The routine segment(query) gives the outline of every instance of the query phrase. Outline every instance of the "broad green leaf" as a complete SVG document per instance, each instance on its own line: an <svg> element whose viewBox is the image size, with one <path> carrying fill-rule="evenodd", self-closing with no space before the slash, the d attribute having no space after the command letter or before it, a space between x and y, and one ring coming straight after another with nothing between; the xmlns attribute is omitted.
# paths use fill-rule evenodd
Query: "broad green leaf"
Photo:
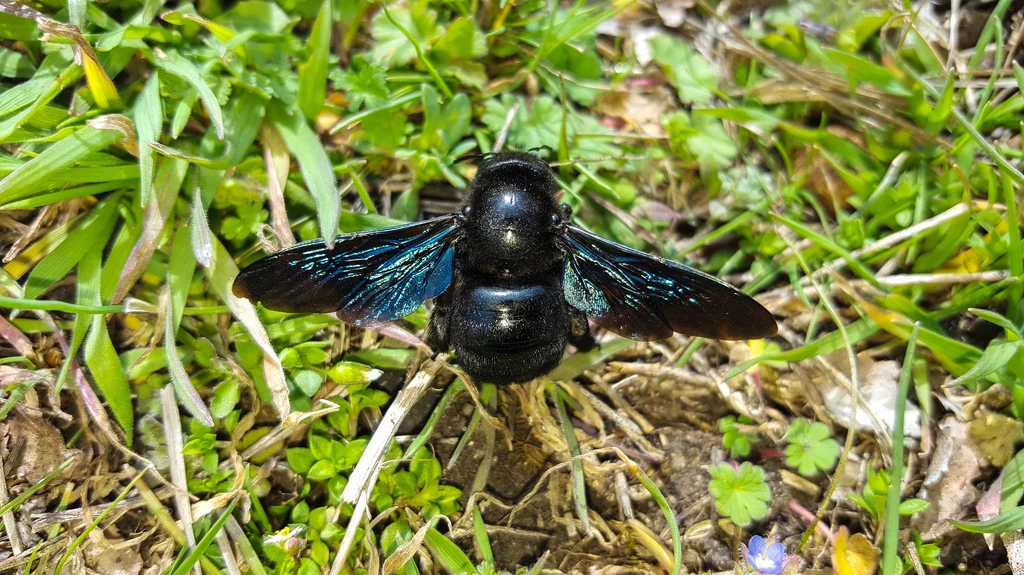
<svg viewBox="0 0 1024 575"><path fill-rule="evenodd" d="M448 24L444 34L433 44L433 50L444 54L453 59L474 59L485 55L487 51L486 37L477 25L474 19L466 17L458 17Z"/></svg>
<svg viewBox="0 0 1024 575"><path fill-rule="evenodd" d="M950 383L950 385L966 385L977 381L991 374L1005 366L1021 347L1024 341L1020 340L1015 341L995 340L988 345L975 365L968 371Z"/></svg>
<svg viewBox="0 0 1024 575"><path fill-rule="evenodd" d="M7 78L26 78L32 76L36 69L31 60L27 55L7 48L0 48L0 76Z"/></svg>
<svg viewBox="0 0 1024 575"><path fill-rule="evenodd" d="M287 449L286 454L286 458L289 466L296 474L304 475L308 473L317 460L313 456L309 448L297 447Z"/></svg>
<svg viewBox="0 0 1024 575"><path fill-rule="evenodd" d="M407 64L417 57L416 48L402 32L389 21L382 9L374 16L369 30L375 41L368 54L371 61L390 69ZM393 11L392 16L412 37L423 49L440 36L443 30L437 25L437 14L428 4L427 0L414 0L408 4L406 9Z"/></svg>
<svg viewBox="0 0 1024 575"><path fill-rule="evenodd" d="M324 0L309 37L308 44L310 51L310 55L304 66L300 67L299 74L298 101L301 109L308 120L315 120L324 104L326 99L326 85L331 37L331 4L330 0Z"/></svg>
<svg viewBox="0 0 1024 575"><path fill-rule="evenodd" d="M235 377L230 377L217 385L214 390L214 396L211 402L210 409L211 415L219 419L222 419L228 416L234 408L240 397L240 383Z"/></svg>
<svg viewBox="0 0 1024 575"><path fill-rule="evenodd" d="M867 13L860 14L853 25L846 27L837 34L836 43L842 49L852 53L858 52L866 41L875 35L892 17L890 10L875 14Z"/></svg>
<svg viewBox="0 0 1024 575"><path fill-rule="evenodd" d="M935 130L941 128L946 122L952 110L953 104L953 98L955 91L955 75L950 74L947 79L942 95L931 112L927 120L930 127Z"/></svg>
<svg viewBox="0 0 1024 575"><path fill-rule="evenodd" d="M401 147L405 140L406 127L408 123L405 114L385 110L381 110L365 116L362 121L362 125L367 140L375 146L385 151L394 151Z"/></svg>
<svg viewBox="0 0 1024 575"><path fill-rule="evenodd" d="M0 13L0 38L25 42L38 40L40 32L33 19L18 17L11 14Z"/></svg>
<svg viewBox="0 0 1024 575"><path fill-rule="evenodd" d="M305 122L300 114L287 112L280 106L272 111L272 121L284 140L291 153L295 156L308 189L316 201L319 225L321 236L328 245L333 245L337 231L340 212L340 200L331 163L320 140Z"/></svg>
<svg viewBox="0 0 1024 575"><path fill-rule="evenodd" d="M680 38L663 34L651 39L651 50L654 60L665 69L669 80L676 87L680 100L685 104L707 105L711 100L718 83L717 75L707 59Z"/></svg>
<svg viewBox="0 0 1024 575"><path fill-rule="evenodd" d="M275 2L258 0L252 1L240 2L233 8L215 19L217 23L240 32L251 31L269 34L278 34L286 30L292 23L292 18Z"/></svg>
<svg viewBox="0 0 1024 575"><path fill-rule="evenodd" d="M886 68L873 63L865 59L843 51L825 47L824 53L829 57L831 61L844 67L853 79L863 81L873 85L887 93L898 96L909 96L913 93L897 78L893 72Z"/></svg>
<svg viewBox="0 0 1024 575"><path fill-rule="evenodd" d="M354 111L362 107L369 108L385 104L390 94L387 82L386 71L383 67L373 64L366 64L357 70L352 68L346 69L337 68L331 71L330 77L339 89L344 90L349 106L349 110Z"/></svg>
<svg viewBox="0 0 1024 575"><path fill-rule="evenodd" d="M102 251L110 236L117 220L115 216L120 195L116 194L105 199L70 232L65 240L51 252L33 269L26 282L24 298L35 299L46 292L53 284L65 277L86 254L92 251ZM100 305L98 293L95 305Z"/></svg>
<svg viewBox="0 0 1024 575"><path fill-rule="evenodd" d="M1018 505L1024 492L1024 450L1020 450L1004 468L1003 475L1002 489L1000 506L1002 511L1006 512Z"/></svg>
<svg viewBox="0 0 1024 575"><path fill-rule="evenodd" d="M930 504L929 502L921 499L909 499L901 502L898 508L898 514L902 516L907 516L915 514L922 511L927 508Z"/></svg>
<svg viewBox="0 0 1024 575"><path fill-rule="evenodd" d="M72 64L70 47L68 49L55 51L45 58L31 79L20 83L0 94L0 116L8 116L36 101L39 95L50 87L62 73L76 67Z"/></svg>

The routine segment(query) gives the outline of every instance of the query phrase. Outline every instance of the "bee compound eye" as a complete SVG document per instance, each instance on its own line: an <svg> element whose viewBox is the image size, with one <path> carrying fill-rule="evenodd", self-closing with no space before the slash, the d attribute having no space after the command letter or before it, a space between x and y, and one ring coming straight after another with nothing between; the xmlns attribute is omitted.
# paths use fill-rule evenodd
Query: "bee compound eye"
<svg viewBox="0 0 1024 575"><path fill-rule="evenodd" d="M552 212L551 217L552 224L557 225L561 223L562 221L562 217L557 213L553 213Z"/></svg>
<svg viewBox="0 0 1024 575"><path fill-rule="evenodd" d="M464 216L469 216L469 215L471 211L471 206L467 205L461 209L461 214Z"/></svg>
<svg viewBox="0 0 1024 575"><path fill-rule="evenodd" d="M562 203L561 206L562 213L562 217L567 220L571 218L573 212L571 206L565 203Z"/></svg>

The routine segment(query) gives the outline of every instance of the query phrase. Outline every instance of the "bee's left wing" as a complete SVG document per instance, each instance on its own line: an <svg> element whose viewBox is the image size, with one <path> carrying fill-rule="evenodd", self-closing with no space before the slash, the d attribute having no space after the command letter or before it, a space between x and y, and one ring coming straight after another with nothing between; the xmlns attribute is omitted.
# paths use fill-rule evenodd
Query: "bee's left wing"
<svg viewBox="0 0 1024 575"><path fill-rule="evenodd" d="M753 339L771 336L777 332L777 325L771 314L752 298L730 285L702 272L672 261L650 255L613 242L574 226L567 226L563 239L566 253L563 282L566 299L570 305L584 313L602 327L625 337L647 341L667 338L674 332L695 336L726 340Z"/></svg>
<svg viewBox="0 0 1024 575"><path fill-rule="evenodd" d="M384 229L338 236L332 250L321 240L304 242L262 258L240 272L234 282L233 293L276 311L314 313L337 312L338 318L356 325L376 325L399 319L413 312L426 300L435 298L447 289L453 278L454 243L459 222L455 214L426 221Z"/></svg>

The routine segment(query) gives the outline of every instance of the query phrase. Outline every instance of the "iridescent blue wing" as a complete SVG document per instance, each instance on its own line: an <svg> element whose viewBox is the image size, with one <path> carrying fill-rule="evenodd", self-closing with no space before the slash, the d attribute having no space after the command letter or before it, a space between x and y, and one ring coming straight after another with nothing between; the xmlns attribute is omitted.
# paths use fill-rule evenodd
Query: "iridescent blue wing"
<svg viewBox="0 0 1024 575"><path fill-rule="evenodd" d="M601 327L628 338L648 341L666 338L677 332L693 336L730 340L768 337L777 333L777 325L770 312L744 293L712 276L675 262L647 254L610 241L574 226L568 226L563 237L566 255L563 283L566 299L571 306L583 312Z"/></svg>
<svg viewBox="0 0 1024 575"><path fill-rule="evenodd" d="M339 236L330 250L322 240L305 242L264 257L241 271L234 282L233 293L274 310L289 312L324 313L337 312L339 318L354 325L376 325L399 319L413 312L426 300L435 298L448 288L453 278L454 243L459 222L454 214L426 221L384 229Z"/></svg>

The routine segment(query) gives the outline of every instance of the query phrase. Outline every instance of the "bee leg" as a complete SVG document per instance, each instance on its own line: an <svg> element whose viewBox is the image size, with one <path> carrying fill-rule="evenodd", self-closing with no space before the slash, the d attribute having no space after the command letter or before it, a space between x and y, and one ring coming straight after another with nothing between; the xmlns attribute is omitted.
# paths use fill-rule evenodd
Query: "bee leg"
<svg viewBox="0 0 1024 575"><path fill-rule="evenodd" d="M451 298L446 296L447 292L436 299L427 327L424 342L434 351L434 360L438 354L447 353L450 349L450 320Z"/></svg>
<svg viewBox="0 0 1024 575"><path fill-rule="evenodd" d="M598 347L597 341L590 332L588 320L584 313L574 309L570 308L570 325L569 342L581 352L585 352Z"/></svg>

